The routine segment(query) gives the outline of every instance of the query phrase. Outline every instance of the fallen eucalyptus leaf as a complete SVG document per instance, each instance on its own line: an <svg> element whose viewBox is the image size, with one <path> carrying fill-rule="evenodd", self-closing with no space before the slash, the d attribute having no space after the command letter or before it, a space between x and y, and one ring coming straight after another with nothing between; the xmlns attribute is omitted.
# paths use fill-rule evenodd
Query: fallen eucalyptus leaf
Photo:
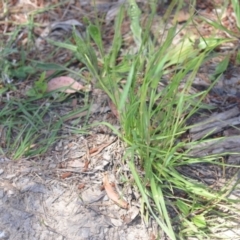
<svg viewBox="0 0 240 240"><path fill-rule="evenodd" d="M61 92L70 93L74 93L84 88L84 86L79 83L72 78L70 77L64 76L60 76L62 77L57 77L52 79L48 82L47 91L48 92L54 91L57 90Z"/></svg>
<svg viewBox="0 0 240 240"><path fill-rule="evenodd" d="M107 174L104 174L103 181L103 185L108 196L111 200L121 207L125 209L128 209L128 204L124 199L120 197L116 190L109 182Z"/></svg>

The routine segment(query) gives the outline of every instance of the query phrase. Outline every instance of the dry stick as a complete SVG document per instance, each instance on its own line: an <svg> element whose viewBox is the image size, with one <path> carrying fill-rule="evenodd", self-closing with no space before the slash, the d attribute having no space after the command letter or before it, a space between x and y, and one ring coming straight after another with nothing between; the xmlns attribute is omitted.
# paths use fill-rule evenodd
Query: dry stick
<svg viewBox="0 0 240 240"><path fill-rule="evenodd" d="M218 114L214 114L204 121L200 122L194 126L190 130L190 135L192 140L195 141L205 137L205 136L223 131L225 127L234 126L240 124L240 111L238 107L234 107L234 108ZM206 156L210 154L235 153L239 152L240 140L240 136L236 135L232 135L234 136L220 138L210 139L206 141L198 143L197 145L192 145L192 143L187 144L184 148L190 150L188 153L189 155L197 157L201 157Z"/></svg>
<svg viewBox="0 0 240 240"><path fill-rule="evenodd" d="M239 149L240 143L240 136L229 136L231 137L226 137L222 138L212 139L208 141L200 143L195 146L192 146L191 143L188 145L186 145L186 149L192 149L188 152L188 156L189 155L197 157L201 157L213 154L228 153L238 153L240 148ZM236 154L236 157L239 157L239 155L237 156Z"/></svg>
<svg viewBox="0 0 240 240"><path fill-rule="evenodd" d="M240 115L240 111L238 107L235 107L225 112L214 114L211 116L206 120L198 123L190 129L190 132L192 140L197 140L207 135L207 134L211 134L216 133L222 131L224 127L229 126L237 125L240 124L240 120L239 115Z"/></svg>

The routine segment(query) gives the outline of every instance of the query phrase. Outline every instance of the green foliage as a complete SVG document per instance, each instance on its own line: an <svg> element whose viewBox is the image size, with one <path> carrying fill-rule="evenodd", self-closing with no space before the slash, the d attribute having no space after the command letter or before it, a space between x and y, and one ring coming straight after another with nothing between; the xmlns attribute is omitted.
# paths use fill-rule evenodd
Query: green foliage
<svg viewBox="0 0 240 240"><path fill-rule="evenodd" d="M28 63L26 59L26 54L24 50L20 50L16 48L13 48L12 46L20 31L21 30L17 29L10 35L8 42L3 46L3 42L0 42L0 83L1 83L5 86L6 86L3 91L3 92L12 87L11 84L15 79L15 81L20 80L24 80L35 72L35 68ZM13 55L21 56L19 58L19 59L14 60L10 60Z"/></svg>
<svg viewBox="0 0 240 240"><path fill-rule="evenodd" d="M230 56L231 55L227 56L217 65L214 73L212 77L211 75L211 80L214 80L227 70L228 65L229 65Z"/></svg>
<svg viewBox="0 0 240 240"><path fill-rule="evenodd" d="M239 66L240 62L240 51L238 49L236 57L236 64L238 64Z"/></svg>
<svg viewBox="0 0 240 240"><path fill-rule="evenodd" d="M46 92L47 88L47 83L45 77L45 72L43 72L38 80L34 82L33 87L29 89L26 93L27 96L31 97L35 97L39 98L43 96Z"/></svg>
<svg viewBox="0 0 240 240"><path fill-rule="evenodd" d="M138 49L140 49L140 48L142 44L142 30L140 25L140 21L141 11L138 7L135 0L128 0L128 6L129 4L128 10L128 14L131 20L131 24L130 27L133 34L134 39Z"/></svg>
<svg viewBox="0 0 240 240"><path fill-rule="evenodd" d="M103 45L102 40L102 38L100 30L97 26L90 24L87 29L87 30L89 33L89 34L97 45L98 48L102 56L104 55Z"/></svg>
<svg viewBox="0 0 240 240"><path fill-rule="evenodd" d="M136 184L142 197L143 218L147 221L150 213L170 239L186 239L190 236L200 239L215 238L212 229L218 227L217 222L213 224L213 220L217 220L219 215L236 220L237 212L230 217L221 210L223 206L230 211L235 207L226 196L226 188L219 192L215 191L207 186L184 176L177 170L179 166L193 164L197 162L218 164L219 155L210 155L203 158L193 158L188 155L188 151L184 151L186 144L180 137L190 128L186 126L186 120L203 107L202 100L210 89L202 93L190 94L191 85L199 69L205 60L210 59L213 51L217 46L232 40L217 38L200 38L194 42L186 36L179 44L174 45L173 40L177 33L177 26L173 26L169 29L165 41L159 46L155 46L153 41L147 38L150 32L150 22L147 29L141 28L140 20L141 12L134 0L128 0L128 14L130 18L131 33L138 50L124 54L121 50L122 39L121 32L121 24L124 17L124 8L121 8L114 25L115 34L109 51L105 51L100 24L88 24L86 38L79 37L74 30L73 34L76 45L67 43L54 43L55 45L72 50L91 75L92 81L96 87L101 87L108 95L115 105L119 115L121 130L117 130L108 123L101 123L108 126L128 145L125 157L129 162L129 166ZM213 77L217 78L226 70L229 60L228 56L217 67ZM174 9L181 9L183 1L172 1L164 17L166 19ZM211 22L212 26L230 33L220 23ZM168 73L172 73L167 83L160 82ZM173 218L169 216L168 208L174 209L176 214ZM189 142L187 147L197 145L199 142ZM184 194L184 199L176 194L177 190ZM185 82L180 92L179 87L183 82L183 78ZM157 7L151 6L151 10L155 11ZM36 87L41 87L42 81ZM141 175L143 167L144 177Z"/></svg>
<svg viewBox="0 0 240 240"><path fill-rule="evenodd" d="M207 224L205 219L204 215L200 214L202 215L196 215L191 219L192 221L196 226L196 227L201 228L205 228Z"/></svg>
<svg viewBox="0 0 240 240"><path fill-rule="evenodd" d="M202 237L209 233L210 229L209 216L213 216L211 210L217 209L223 197L206 186L193 181L179 174L176 168L180 161L183 165L192 163L187 154L181 151L185 142L175 142L186 130L185 121L201 107L201 100L206 93L189 95L188 91L199 68L210 55L214 48L226 41L226 39L200 39L197 47L188 39L183 39L182 44L173 47L172 42L176 32L175 26L169 29L168 35L164 43L156 49L145 47L143 39L144 33L139 24L140 12L135 1L129 1L130 9L128 13L130 17L132 34L138 49L137 54L130 53L122 58L121 63L116 64L116 58L120 48L121 40L117 41L120 35L119 28L122 18L122 12L115 23L115 37L109 54L103 54L100 30L95 26L91 25L88 29L89 34L98 47L101 54L100 58L86 50L89 43L82 39L80 41L76 40L78 51L83 50L84 54L79 55L79 59L85 64L87 68L100 83L102 87L108 94L115 104L119 112L122 132L116 132L128 145L126 158L129 159L129 166L142 197L142 203L155 218L158 223L170 239L176 239L176 233L173 229L173 225L179 224L179 236L194 236ZM183 219L182 224L176 219L170 219L167 209L168 202L174 197L171 193L175 188L184 192L188 197L187 201L179 199L171 204L180 211L178 218ZM169 83L162 91L158 91L159 81L164 74L169 71L169 66L174 67L175 73ZM141 179L134 160L138 156L144 169L145 177ZM179 92L179 86L182 81L191 71L183 90ZM117 83L120 78L127 79L120 90ZM102 70L96 68L96 61L104 63ZM208 160L198 160L201 161L208 161L214 164L214 158L210 156ZM226 67L228 63L226 59L219 68ZM220 70L216 69L216 74L221 74ZM154 206L150 203L154 202Z"/></svg>
<svg viewBox="0 0 240 240"><path fill-rule="evenodd" d="M231 1L234 11L236 18L236 22L237 26L239 29L240 31L240 5L238 0L231 0Z"/></svg>
<svg viewBox="0 0 240 240"><path fill-rule="evenodd" d="M86 110L86 107L70 113L63 117L54 114L54 116L50 114L59 104L54 102L50 102L49 99L42 98L41 94L38 96L35 95L26 99L12 99L4 103L4 107L0 110L0 120L2 129L4 129L6 140L6 147L0 146L0 152L12 159L17 160L23 157L31 157L43 154L47 151L52 144L56 142L60 130L65 119L72 115L74 115ZM84 125L78 132L82 134L85 133Z"/></svg>
<svg viewBox="0 0 240 240"><path fill-rule="evenodd" d="M58 123L54 124L51 119L47 122L44 122L43 120L49 110L49 105L45 105L39 106L34 102L38 99L36 98L25 100L12 100L7 102L3 108L0 113L0 118L6 133L6 148L0 150L8 156L12 153L12 159L18 159L24 156L32 156L44 153L49 147L56 139L57 133L61 125L61 121L58 121ZM52 129L49 132L48 129Z"/></svg>
<svg viewBox="0 0 240 240"><path fill-rule="evenodd" d="M15 68L11 70L11 72L10 76L12 76L14 78L21 79L25 80L28 76L33 74L34 72L35 74L35 70L34 67L33 67L29 65L30 66L20 66Z"/></svg>

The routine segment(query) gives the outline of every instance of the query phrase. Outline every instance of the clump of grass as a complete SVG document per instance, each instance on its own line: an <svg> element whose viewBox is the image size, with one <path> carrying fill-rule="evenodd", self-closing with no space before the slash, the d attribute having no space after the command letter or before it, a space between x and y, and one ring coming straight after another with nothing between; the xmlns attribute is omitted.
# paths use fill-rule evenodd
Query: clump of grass
<svg viewBox="0 0 240 240"><path fill-rule="evenodd" d="M80 38L74 31L73 35L76 45L65 43L55 43L56 45L72 50L91 74L95 87L100 87L105 91L116 106L120 117L121 131L117 131L107 123L102 123L111 127L120 138L127 143L126 156L131 171L142 197L142 213L146 216L152 215L170 239L185 239L189 237L195 237L199 239L218 238L216 233L223 230L225 226L220 224L219 218L234 221L238 218L237 212L234 207L234 202L229 200L226 196L230 190L225 188L218 192L211 189L207 186L181 175L177 170L178 166L204 162L215 164L221 156L213 155L202 158L191 158L184 149L185 144L197 144L197 142L187 143L180 137L187 131L186 120L203 107L202 100L207 92L189 94L193 80L205 59L210 58L213 50L227 39L199 39L198 48L188 39L183 39L179 45L175 46L172 43L176 34L176 26L170 28L166 38L160 46L156 46L154 40L149 38L151 21L155 13L156 5L151 5L152 13L145 29L141 28L140 19L141 13L135 1L129 0L128 5L132 35L136 45L135 51L130 51L124 54L118 59L122 45L121 24L123 20L125 8L121 8L115 22L115 32L111 49L106 53L101 33L100 24L89 24L85 39ZM33 99L22 102L14 101L8 103L1 112L0 118L4 119L7 130L7 140L15 133L16 138L13 144L8 140L7 146L18 149L13 158L18 158L26 153L30 155L43 153L56 138L56 134L63 122L60 118L56 123L51 119L47 125L43 120L48 110L48 105L44 103L39 107L33 104ZM163 76L171 71L171 78L164 88L159 88ZM165 16L165 20L174 8L179 9L182 1L178 4L173 0ZM92 40L99 50L99 57L91 44ZM179 91L179 86L185 78L184 88ZM36 140L42 147L36 146ZM43 134L39 129L46 129Z"/></svg>
<svg viewBox="0 0 240 240"><path fill-rule="evenodd" d="M86 105L76 111L72 111L67 115L62 117L58 115L55 109L60 109L61 105L59 102L68 97L63 94L58 94L56 99L52 99L52 95L46 93L47 87L47 82L46 71L54 69L59 72L66 71L66 67L55 64L47 64L37 61L30 61L30 56L32 52L31 48L34 38L32 34L34 25L35 27L34 16L40 12L37 11L29 16L27 25L22 25L16 26L13 32L4 34L4 38L8 41L0 41L0 103L1 107L0 112L0 154L15 160L21 159L23 157L32 157L45 153L56 140L64 122L68 117L88 109L89 107ZM16 40L21 32L24 28L28 28L27 46L21 47L16 44ZM30 82L29 78L33 80L32 87L24 92L23 85L25 86L27 81ZM42 73L37 80L38 70L42 71ZM78 131L82 133L86 130L82 129ZM21 86L20 90L15 86ZM41 10L45 11L46 9Z"/></svg>
<svg viewBox="0 0 240 240"><path fill-rule="evenodd" d="M4 147L1 152L13 159L19 159L24 156L28 156L40 154L44 153L49 147L49 143L53 143L56 138L57 131L60 129L61 121L54 125L51 119L48 123L43 121L46 114L50 107L44 102L40 107L34 100L19 100L13 99L7 102L6 101L4 107L0 113L0 117L2 124L2 128L4 132L4 140L5 142Z"/></svg>
<svg viewBox="0 0 240 240"><path fill-rule="evenodd" d="M19 53L17 49L12 49L11 44L2 49L3 54L0 58L0 67L2 75L0 84L2 88L0 88L0 103L2 107L0 111L0 125L1 129L0 136L0 154L15 160L21 159L23 157L31 157L44 154L56 140L64 122L70 116L81 112L88 109L87 105L75 111L69 113L65 117L58 116L54 109L61 109L61 105L59 102L63 101L67 96L63 94L56 95L56 99L51 100L52 95L46 93L47 87L45 72L42 73L39 78L35 80L30 89L25 89L25 95L19 94L15 84L20 85L19 81L26 78L31 72L32 74L33 67L24 67L25 58L22 59L19 64L14 64L7 59L8 54ZM53 69L61 71L66 68L54 64L53 66L49 64L46 66L35 61L35 67L47 70L50 66ZM84 129L83 129L78 132L84 133Z"/></svg>
<svg viewBox="0 0 240 240"><path fill-rule="evenodd" d="M149 38L150 32L150 26L146 29L142 29L140 25L140 11L135 1L128 1L129 16L131 20L131 28L137 51L121 56L121 62L117 61L120 52L122 40L120 29L124 14L124 8L121 9L115 21L115 33L110 51L108 53L104 52L100 26L90 24L87 29L87 38L83 39L74 34L76 45L59 43L56 45L73 50L80 61L84 63L87 69L95 80L97 85L104 89L116 106L120 117L121 133L113 129L128 145L125 158L129 160L129 166L142 197L142 202L145 214L150 213L155 219L170 239L186 239L186 237L193 236L199 239L206 239L216 237L215 232L223 229L218 220L219 216L227 219L236 220L238 215L233 212L234 206L230 200L225 197L226 191L217 192L202 184L180 174L177 170L177 166L199 162L217 163L220 156L216 155L203 158L192 158L183 150L186 143L181 140L181 136L187 129L186 120L203 107L202 100L208 92L189 94L189 90L199 68L203 63L205 59L211 57L212 50L228 40L215 38L200 39L197 49L189 39L183 39L181 44L173 47L172 42L176 34L176 26L170 28L166 39L161 46L155 46L153 41ZM172 77L164 89L159 90L162 76L168 72L171 65ZM94 41L100 53L100 58L96 56L95 51L90 44L90 40ZM136 155L144 169L144 179L135 160ZM187 78L183 89L179 92L179 86L184 78ZM174 9L176 2L172 1L169 9ZM170 217L170 209L174 209L175 215ZM178 196L176 192L181 192L184 197ZM98 61L102 64L101 68L98 67ZM153 12L149 19L156 13ZM189 144L196 144L196 141Z"/></svg>
<svg viewBox="0 0 240 240"><path fill-rule="evenodd" d="M75 111L73 111L64 116L58 115L56 110L61 108L62 103L56 102L56 100L50 101L50 95L44 94L40 96L24 98L20 100L13 97L9 100L3 100L2 103L4 106L0 112L1 130L2 128L1 137L1 142L2 146L0 148L1 154L5 155L14 160L17 160L23 157L29 157L38 156L45 153L50 147L59 138L59 134L65 121L69 116L77 114L89 108L87 105ZM86 132L84 125L78 132L82 134Z"/></svg>

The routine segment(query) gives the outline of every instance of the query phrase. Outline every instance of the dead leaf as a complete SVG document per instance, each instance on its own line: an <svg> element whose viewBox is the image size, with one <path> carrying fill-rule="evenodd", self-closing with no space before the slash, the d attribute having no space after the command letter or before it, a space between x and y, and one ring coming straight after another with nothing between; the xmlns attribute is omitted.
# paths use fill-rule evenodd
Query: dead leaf
<svg viewBox="0 0 240 240"><path fill-rule="evenodd" d="M109 146L118 139L116 138L114 139L112 140L114 141L111 141L105 144L102 144L96 147L89 150L89 154L92 156L94 156L98 154L104 149Z"/></svg>
<svg viewBox="0 0 240 240"><path fill-rule="evenodd" d="M71 106L74 108L72 109L76 109L77 105L77 99L75 97L72 101Z"/></svg>
<svg viewBox="0 0 240 240"><path fill-rule="evenodd" d="M107 174L104 174L103 181L103 185L108 196L111 200L121 207L125 209L128 209L128 203L120 197L118 193L117 193L115 188L110 184L108 179Z"/></svg>
<svg viewBox="0 0 240 240"><path fill-rule="evenodd" d="M150 240L156 240L157 238L153 232L151 233L150 234Z"/></svg>
<svg viewBox="0 0 240 240"><path fill-rule="evenodd" d="M122 219L125 224L129 224L136 219L136 218L139 214L140 211L138 207L134 206L131 206L130 210L128 211L127 215L123 216Z"/></svg>
<svg viewBox="0 0 240 240"><path fill-rule="evenodd" d="M115 105L112 101L112 100L109 99L108 101L109 105L110 108L115 117L117 117L118 120L119 118L119 114L117 109Z"/></svg>
<svg viewBox="0 0 240 240"><path fill-rule="evenodd" d="M69 177L73 174L70 172L66 172L61 175L61 179L64 179Z"/></svg>
<svg viewBox="0 0 240 240"><path fill-rule="evenodd" d="M74 93L84 88L83 86L72 78L67 76L60 76L62 77L57 77L50 80L48 83L47 91L49 92L57 90L61 92L70 93Z"/></svg>
<svg viewBox="0 0 240 240"><path fill-rule="evenodd" d="M58 168L62 169L67 168L68 162L64 161L62 163L61 161L58 165Z"/></svg>
<svg viewBox="0 0 240 240"><path fill-rule="evenodd" d="M83 172L86 172L88 169L90 163L91 162L86 160L84 164Z"/></svg>
<svg viewBox="0 0 240 240"><path fill-rule="evenodd" d="M54 70L48 70L47 72L46 70L46 74L45 77L48 78L55 73L57 72Z"/></svg>
<svg viewBox="0 0 240 240"><path fill-rule="evenodd" d="M84 183L80 183L78 186L79 191L80 190L85 188L85 184Z"/></svg>
<svg viewBox="0 0 240 240"><path fill-rule="evenodd" d="M184 9L183 9L178 12L177 13L175 17L175 19L178 23L182 23L186 21L190 18L190 13Z"/></svg>

